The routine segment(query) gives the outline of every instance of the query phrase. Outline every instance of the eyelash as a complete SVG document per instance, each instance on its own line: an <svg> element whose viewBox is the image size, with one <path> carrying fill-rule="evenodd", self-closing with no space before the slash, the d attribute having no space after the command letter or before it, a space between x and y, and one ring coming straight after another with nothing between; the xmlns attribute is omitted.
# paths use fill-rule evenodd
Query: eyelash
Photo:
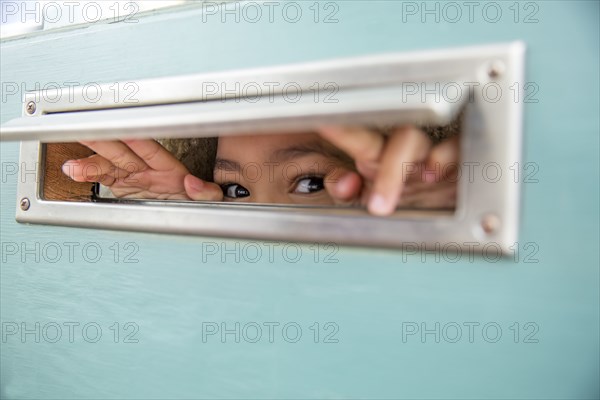
<svg viewBox="0 0 600 400"><path fill-rule="evenodd" d="M324 189L324 184L322 181L324 180L324 176L318 175L304 175L295 179L291 193L303 194L304 195L315 193L320 191ZM220 186L224 196L228 198L234 198L232 199L243 198L250 196L250 191L238 183L230 182L229 183L221 184ZM306 192L297 192L298 187L301 181L305 180L308 179L316 179L321 180L321 185L322 187L317 190ZM230 196L228 192L231 188L237 186L246 192L246 194L242 196Z"/></svg>

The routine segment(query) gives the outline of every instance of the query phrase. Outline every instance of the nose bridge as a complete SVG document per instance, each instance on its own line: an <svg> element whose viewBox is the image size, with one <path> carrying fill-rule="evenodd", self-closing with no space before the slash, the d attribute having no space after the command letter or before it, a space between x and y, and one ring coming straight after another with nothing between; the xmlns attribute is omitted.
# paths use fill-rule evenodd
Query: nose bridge
<svg viewBox="0 0 600 400"><path fill-rule="evenodd" d="M254 189L250 191L251 195L250 200L251 202L273 204L285 204L290 203L289 198L282 192L273 187L267 187L259 188L257 184Z"/></svg>
<svg viewBox="0 0 600 400"><path fill-rule="evenodd" d="M247 175L245 181L248 182L248 188L250 192L250 196L249 201L258 203L279 204L287 204L291 202L290 198L287 195L287 187L279 180L270 178L268 174L262 174L259 179L250 180Z"/></svg>

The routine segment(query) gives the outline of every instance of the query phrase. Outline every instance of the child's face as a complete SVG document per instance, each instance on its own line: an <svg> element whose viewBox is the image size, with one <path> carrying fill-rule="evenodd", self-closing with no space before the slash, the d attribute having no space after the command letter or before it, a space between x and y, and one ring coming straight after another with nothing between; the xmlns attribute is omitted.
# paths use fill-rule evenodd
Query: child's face
<svg viewBox="0 0 600 400"><path fill-rule="evenodd" d="M215 182L222 187L225 201L261 203L301 204L332 205L333 201L325 189L324 182L333 180L344 170L353 169L353 164L349 157L314 133L296 134L254 135L219 138L214 175Z"/></svg>

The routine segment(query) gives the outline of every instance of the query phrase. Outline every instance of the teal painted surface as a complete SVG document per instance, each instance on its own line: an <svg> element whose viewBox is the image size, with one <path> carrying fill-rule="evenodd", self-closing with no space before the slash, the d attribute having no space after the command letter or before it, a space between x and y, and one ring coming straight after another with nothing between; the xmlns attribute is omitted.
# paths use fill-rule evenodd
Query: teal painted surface
<svg viewBox="0 0 600 400"><path fill-rule="evenodd" d="M504 14L499 23L487 23L477 11L472 24L465 15L459 23L421 21L419 14L402 19L403 2L339 2L338 24L314 24L311 14L294 25L276 17L274 23L221 23L217 16L203 23L200 9L143 17L138 24L105 24L3 42L1 46L1 81L35 86L35 82L104 82L287 63L344 56L524 40L528 47L527 80L539 85L538 102L525 104L525 161L538 164L537 183L524 184L519 261L491 262L465 254L454 264L444 257L438 262L433 253L406 255L399 251L341 247L332 259L338 263L324 263L328 251L322 248L316 262L311 246L276 247L271 259L266 243L207 238L20 225L14 221L17 177L8 173L18 158L18 144L2 144L1 229L2 252L0 310L5 335L12 323L40 324L40 344L33 336L7 335L1 342L1 398L597 398L599 394L599 117L599 10L597 2L540 2L535 24L514 23L510 3L500 3ZM252 321L264 327L258 343L213 335L203 341L202 330L211 322L240 323L252 340ZM207 252L212 243L248 250L247 258L254 258L253 243L264 252L257 262ZM402 337L411 322L433 328L438 321L443 335L437 344L434 335ZM1 123L20 115L19 94L2 99ZM85 323L98 323L103 334L97 343L88 343L80 330ZM298 343L287 343L280 328L291 321L303 328ZM498 343L487 343L480 328L492 322L503 328ZM39 243L39 263L33 254L9 254L11 242L32 249ZM100 247L103 256L94 264L81 253L84 245ZM327 321L337 324L336 343L324 343ZM127 321L137 324L136 343L125 343ZM453 344L452 322L461 325L463 336ZM272 344L264 323L279 323ZM471 344L465 323L479 323ZM80 323L70 344L68 322ZM65 242L78 242L71 262ZM53 322L62 326L62 336L55 344ZM536 343L525 343L525 337L537 326ZM294 257L294 248L303 252L297 263L288 262L284 256ZM64 253L52 264L54 242ZM313 323L320 323L319 343L314 343ZM137 263L125 263L124 257L133 249ZM118 343L114 341L114 322L120 323ZM518 343L514 339L514 322L520 323ZM116 263L114 259L114 242L121 249ZM306 14L313 2L300 2ZM524 260L535 248L539 248L528 264ZM93 339L96 333L91 327L86 338ZM495 337L491 327L487 339Z"/></svg>

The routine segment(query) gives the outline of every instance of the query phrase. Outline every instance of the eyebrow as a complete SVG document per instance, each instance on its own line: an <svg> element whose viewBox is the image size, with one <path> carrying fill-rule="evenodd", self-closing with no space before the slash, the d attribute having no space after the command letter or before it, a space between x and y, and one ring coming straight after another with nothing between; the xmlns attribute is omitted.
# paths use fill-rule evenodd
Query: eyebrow
<svg viewBox="0 0 600 400"><path fill-rule="evenodd" d="M315 140L307 143L294 145L274 151L270 156L269 161L273 163L278 163L301 157L310 154L319 154L327 157L336 159L350 166L353 166L353 161L347 154L333 146L319 140ZM220 158L216 158L215 163L214 170L222 170L230 172L241 172L243 167L236 161Z"/></svg>
<svg viewBox="0 0 600 400"><path fill-rule="evenodd" d="M215 161L214 171L218 169L230 172L241 172L242 169L240 164L237 162L232 160L217 158Z"/></svg>
<svg viewBox="0 0 600 400"><path fill-rule="evenodd" d="M352 159L342 151L331 145L327 145L325 141L315 140L310 142L291 146L274 151L271 155L270 161L275 162L281 162L311 154L319 154L327 157L336 159L345 163L352 163Z"/></svg>

